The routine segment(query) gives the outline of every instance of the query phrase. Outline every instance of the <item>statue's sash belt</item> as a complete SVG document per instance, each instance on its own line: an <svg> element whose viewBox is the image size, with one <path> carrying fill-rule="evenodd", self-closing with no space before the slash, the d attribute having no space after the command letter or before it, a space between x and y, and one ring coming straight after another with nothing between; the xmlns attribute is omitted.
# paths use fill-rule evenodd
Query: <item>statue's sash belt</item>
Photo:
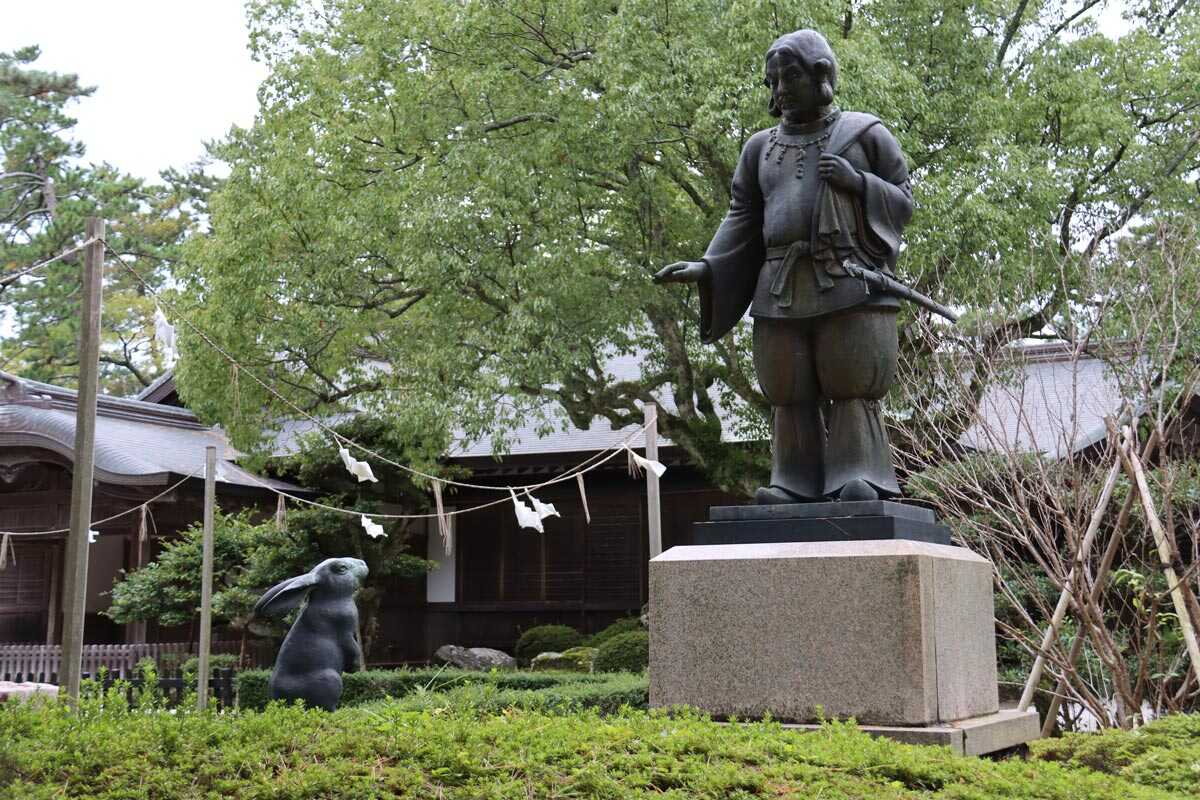
<svg viewBox="0 0 1200 800"><path fill-rule="evenodd" d="M796 281L794 274L797 267L804 266L811 268L819 291L824 292L834 288L835 284L829 273L811 258L811 247L808 241L800 240L788 245L767 248L765 260L769 266L771 261L782 261L774 266L774 272L769 291L781 308L789 308L793 301Z"/></svg>

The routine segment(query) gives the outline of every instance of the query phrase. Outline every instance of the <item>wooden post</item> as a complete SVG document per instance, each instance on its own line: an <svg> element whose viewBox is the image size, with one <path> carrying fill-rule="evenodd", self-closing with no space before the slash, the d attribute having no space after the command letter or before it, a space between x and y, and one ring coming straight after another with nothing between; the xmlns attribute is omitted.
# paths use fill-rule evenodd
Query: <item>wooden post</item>
<svg viewBox="0 0 1200 800"><path fill-rule="evenodd" d="M45 645L56 645L58 627L60 582L62 571L62 552L56 545L53 549L50 567L51 574L49 592Z"/></svg>
<svg viewBox="0 0 1200 800"><path fill-rule="evenodd" d="M646 469L649 548L649 553L651 560L662 552L661 515L659 477L651 469ZM657 404L647 402L643 407L646 429L644 434L646 458L654 461L658 461L657 414Z"/></svg>
<svg viewBox="0 0 1200 800"><path fill-rule="evenodd" d="M1121 470L1121 460L1117 459L1110 470L1073 563L1064 581L1062 590L1050 622L1045 631L1041 645L1025 685L1018 706L1018 711L1025 712L1032 703L1035 691L1043 673L1046 655L1054 644L1072 597L1074 587L1089 555L1095 538L1104 517Z"/></svg>
<svg viewBox="0 0 1200 800"><path fill-rule="evenodd" d="M216 449L213 445L206 448L205 492L204 499L200 636L198 662L197 708L202 711L207 707L210 670L211 629L215 498Z"/></svg>
<svg viewBox="0 0 1200 800"><path fill-rule="evenodd" d="M94 241L85 248L80 310L79 372L70 518L67 546L64 555L63 658L60 682L71 702L78 699L81 677L87 586L89 531L92 509L96 412L102 295L104 221L95 217L88 217L84 235Z"/></svg>

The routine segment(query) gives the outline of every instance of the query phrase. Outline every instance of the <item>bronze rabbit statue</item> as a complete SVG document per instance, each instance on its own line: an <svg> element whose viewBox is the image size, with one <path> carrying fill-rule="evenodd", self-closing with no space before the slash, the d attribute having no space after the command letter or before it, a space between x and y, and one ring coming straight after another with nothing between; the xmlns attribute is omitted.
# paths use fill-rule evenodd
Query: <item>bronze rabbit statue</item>
<svg viewBox="0 0 1200 800"><path fill-rule="evenodd" d="M259 599L254 608L255 616L279 616L305 603L281 645L269 682L271 699L302 700L306 706L332 711L337 708L343 689L342 673L360 671L363 667L363 657L358 635L358 612L353 597L368 573L367 565L360 559L345 557L326 559L307 573L281 582L270 589Z"/></svg>

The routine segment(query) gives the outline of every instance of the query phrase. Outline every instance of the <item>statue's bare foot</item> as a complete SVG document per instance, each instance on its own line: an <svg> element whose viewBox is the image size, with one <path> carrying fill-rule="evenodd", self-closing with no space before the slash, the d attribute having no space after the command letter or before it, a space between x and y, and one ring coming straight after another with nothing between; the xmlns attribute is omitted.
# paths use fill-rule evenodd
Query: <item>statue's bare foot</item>
<svg viewBox="0 0 1200 800"><path fill-rule="evenodd" d="M755 497L755 502L760 505L775 504L788 504L804 502L804 500L793 495L780 487L774 486L762 487L757 489Z"/></svg>
<svg viewBox="0 0 1200 800"><path fill-rule="evenodd" d="M853 479L844 485L839 494L838 499L842 501L869 501L879 499L879 494L872 485L861 479Z"/></svg>

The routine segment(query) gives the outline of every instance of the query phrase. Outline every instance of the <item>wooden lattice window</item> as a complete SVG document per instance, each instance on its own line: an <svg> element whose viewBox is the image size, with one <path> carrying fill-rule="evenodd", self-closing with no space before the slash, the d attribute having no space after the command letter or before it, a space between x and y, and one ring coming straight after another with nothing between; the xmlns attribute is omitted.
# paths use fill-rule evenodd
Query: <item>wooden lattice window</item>
<svg viewBox="0 0 1200 800"><path fill-rule="evenodd" d="M11 558L0 572L0 612L37 609L44 610L48 603L50 558L52 550L43 546L31 545L15 545L15 559Z"/></svg>
<svg viewBox="0 0 1200 800"><path fill-rule="evenodd" d="M564 516L545 519L545 534L518 527L512 513L499 513L460 528L461 599L466 602L566 603L571 605L636 607L640 604L644 524L637 504L594 504L590 525L581 513L564 509Z"/></svg>

